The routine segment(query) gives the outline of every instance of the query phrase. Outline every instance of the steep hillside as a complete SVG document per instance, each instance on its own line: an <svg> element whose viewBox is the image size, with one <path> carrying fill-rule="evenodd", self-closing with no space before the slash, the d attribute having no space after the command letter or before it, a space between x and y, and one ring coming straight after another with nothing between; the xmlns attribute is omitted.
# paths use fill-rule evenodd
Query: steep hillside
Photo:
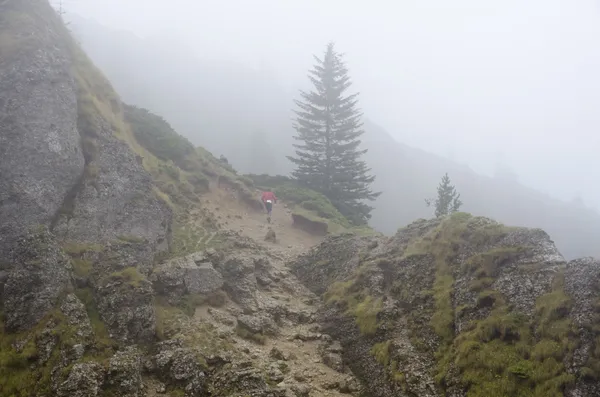
<svg viewBox="0 0 600 397"><path fill-rule="evenodd" d="M74 17L74 29L83 46L111 79L126 99L138 105L147 107L163 114L188 138L226 156L243 172L285 175L292 169L284 157L291 152L292 134L289 111L293 104L291 95L286 95L272 79L242 67L212 67L210 62L197 59L184 48L163 48L124 32L116 33L100 26ZM371 225L379 231L390 234L400 225L404 225L419 217L428 217L432 213L424 204L424 199L433 195L442 175L447 171L461 193L465 211L494 218L504 223L527 227L539 227L547 231L567 258L600 254L597 242L600 238L600 214L577 204L556 200L511 180L484 177L457 163L397 142L383 129L368 119L365 123L366 134L363 140L369 151L365 158L376 176L375 190L384 192L375 204Z"/></svg>
<svg viewBox="0 0 600 397"><path fill-rule="evenodd" d="M326 306L318 313L325 332L342 342L344 360L374 396L594 396L600 394L598 342L598 289L600 263L589 258L566 262L542 230L507 227L488 219L458 213L444 220L418 221L401 230L391 239L363 238L338 236L330 238L291 265L294 272L312 291L322 296Z"/></svg>
<svg viewBox="0 0 600 397"><path fill-rule="evenodd" d="M296 214L293 202L277 204L271 224L267 224L253 181L238 174L230 165L178 135L164 119L145 110L123 104L111 86L72 39L47 0L0 1L0 341L0 397L62 396L257 396L335 396L359 392L360 386L340 360L338 343L320 332L313 316L319 301L284 267L284 262L318 242L321 237L302 231L304 225L347 225L343 217L331 222L313 208ZM304 191L319 202L324 197Z"/></svg>

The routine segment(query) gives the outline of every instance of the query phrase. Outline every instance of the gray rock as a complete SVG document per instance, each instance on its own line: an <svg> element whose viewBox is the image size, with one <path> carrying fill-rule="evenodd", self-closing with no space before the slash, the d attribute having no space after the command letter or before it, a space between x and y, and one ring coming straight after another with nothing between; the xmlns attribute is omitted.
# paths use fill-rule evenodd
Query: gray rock
<svg viewBox="0 0 600 397"><path fill-rule="evenodd" d="M86 309L84 305L77 296L71 293L66 296L61 305L61 311L65 316L70 327L76 328L76 335L80 341L88 341L93 335L91 324Z"/></svg>
<svg viewBox="0 0 600 397"><path fill-rule="evenodd" d="M55 233L64 239L85 243L105 243L119 241L125 244L132 244L139 248L136 251L140 269L146 267L147 272L156 253L168 249L171 235L172 210L154 194L152 178L138 162L135 155L127 143L115 137L110 123L98 118L86 120L94 134L96 158L87 167L94 167L94 176L85 180L79 186L74 197L72 213L59 218L54 229Z"/></svg>
<svg viewBox="0 0 600 397"><path fill-rule="evenodd" d="M63 204L65 199L84 171L84 157L79 143L80 137L77 128L77 89L72 71L72 62L65 38L67 33L48 3L43 1L29 2L12 1L3 3L0 19L0 34L7 40L19 40L19 46L3 45L0 63L0 261L13 240L36 225L49 225ZM30 23L9 23L11 11L28 16Z"/></svg>
<svg viewBox="0 0 600 397"><path fill-rule="evenodd" d="M275 365L270 365L267 371L267 375L270 381L278 383L284 380L285 377L281 370Z"/></svg>
<svg viewBox="0 0 600 397"><path fill-rule="evenodd" d="M338 388L341 393L347 393L347 394L359 392L360 390L360 385L358 381L356 379L352 378L347 378L339 381Z"/></svg>
<svg viewBox="0 0 600 397"><path fill-rule="evenodd" d="M256 299L257 282L255 272L255 258L239 254L234 254L225 258L222 263L218 268L224 278L225 284L225 288L232 300L240 305L244 309L254 310L257 304Z"/></svg>
<svg viewBox="0 0 600 397"><path fill-rule="evenodd" d="M241 365L231 368L225 369L214 374L212 381L212 386L213 390L226 390L227 394L222 395L237 396L243 395L257 397L284 397L286 388L280 387L271 387L260 369Z"/></svg>
<svg viewBox="0 0 600 397"><path fill-rule="evenodd" d="M119 395L125 397L135 397L142 396L142 356L139 350L132 346L116 353L110 360L107 378L107 382L111 389L118 391Z"/></svg>
<svg viewBox="0 0 600 397"><path fill-rule="evenodd" d="M9 256L12 265L8 273L4 286L4 301L5 323L6 329L12 332L31 328L37 323L54 307L60 295L69 284L69 272L71 268L70 262L59 247L56 241L46 228L40 227L19 238Z"/></svg>
<svg viewBox="0 0 600 397"><path fill-rule="evenodd" d="M160 380L168 384L180 386L184 387L188 395L193 397L206 395L207 381L202 365L199 361L197 353L189 348L185 348L180 340L171 340L162 342L157 345L158 353L153 357L152 370Z"/></svg>
<svg viewBox="0 0 600 397"><path fill-rule="evenodd" d="M73 366L66 380L58 386L57 395L59 397L95 397L100 395L100 391L103 383L105 372L102 366L93 362L89 362L85 363L78 363Z"/></svg>
<svg viewBox="0 0 600 397"><path fill-rule="evenodd" d="M329 367L339 372L343 372L344 367L342 358L340 354L327 352L328 353L323 354L322 357L323 363Z"/></svg>
<svg viewBox="0 0 600 397"><path fill-rule="evenodd" d="M223 287L224 283L222 275L216 270L210 262L203 262L206 258L202 252L170 260L160 265L154 269L150 278L153 283L155 290L160 294L167 297L172 304L176 304L185 293L192 294L204 294L208 295L217 291Z"/></svg>
<svg viewBox="0 0 600 397"><path fill-rule="evenodd" d="M237 320L239 326L246 329L254 334L260 333L266 335L276 335L278 331L277 325L274 322L270 317L263 315L258 315L254 316L248 315L241 315Z"/></svg>
<svg viewBox="0 0 600 397"><path fill-rule="evenodd" d="M188 292L191 294L210 294L222 288L224 284L224 280L220 273L216 271L211 263L204 263L186 268L185 284Z"/></svg>
<svg viewBox="0 0 600 397"><path fill-rule="evenodd" d="M600 395L600 380L594 379L582 375L582 370L587 366L589 358L593 358L595 348L597 350L596 334L592 328L597 327L598 311L598 288L600 284L600 260L591 258L582 258L568 263L565 273L565 292L573 298L574 305L570 314L578 333L580 341L573 354L572 359L568 366L571 373L578 375L575 384L564 392L566 397L579 397Z"/></svg>
<svg viewBox="0 0 600 397"><path fill-rule="evenodd" d="M269 356L274 359L277 360L287 361L287 357L286 356L281 350L276 347L273 347L270 352Z"/></svg>
<svg viewBox="0 0 600 397"><path fill-rule="evenodd" d="M276 243L277 241L276 235L275 231L271 228L269 228L265 236L264 240L269 242Z"/></svg>
<svg viewBox="0 0 600 397"><path fill-rule="evenodd" d="M152 285L146 279L132 280L120 276L116 277L112 275L102 279L95 288L95 296L98 310L112 337L121 343L144 342L152 341L155 337L156 324L153 293Z"/></svg>
<svg viewBox="0 0 600 397"><path fill-rule="evenodd" d="M304 384L295 384L290 387L296 397L307 397L311 394L312 389L313 388L308 385Z"/></svg>

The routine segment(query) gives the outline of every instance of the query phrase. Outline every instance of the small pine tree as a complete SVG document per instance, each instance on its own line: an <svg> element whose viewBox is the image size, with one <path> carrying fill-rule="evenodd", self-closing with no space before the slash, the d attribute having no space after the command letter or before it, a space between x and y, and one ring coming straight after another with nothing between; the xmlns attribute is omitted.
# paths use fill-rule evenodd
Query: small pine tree
<svg viewBox="0 0 600 397"><path fill-rule="evenodd" d="M361 142L358 138L364 133L361 120L362 114L357 108L357 94L344 95L351 85L347 69L340 54L335 51L334 43L327 44L323 60L315 56L316 64L308 75L315 89L309 92L300 91L302 100L295 101L298 108L294 125L297 134L294 138L300 143L294 144L296 155L287 158L297 166L292 175L299 183L323 194L330 199L340 212L356 223L365 223L370 217L371 207L364 202L376 199L380 194L372 191L370 187L375 178L361 157L367 151L359 148Z"/></svg>
<svg viewBox="0 0 600 397"><path fill-rule="evenodd" d="M444 216L458 211L462 205L462 201L460 199L460 195L456 190L455 186L453 186L447 172L443 177L437 189L437 198L433 199L425 199L426 205L429 207L435 204L435 216L438 217Z"/></svg>

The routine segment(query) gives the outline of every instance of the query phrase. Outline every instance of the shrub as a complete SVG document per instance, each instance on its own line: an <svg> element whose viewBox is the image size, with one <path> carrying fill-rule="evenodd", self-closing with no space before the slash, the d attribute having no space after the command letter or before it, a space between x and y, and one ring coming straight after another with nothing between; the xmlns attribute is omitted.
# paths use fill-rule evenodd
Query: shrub
<svg viewBox="0 0 600 397"><path fill-rule="evenodd" d="M134 106L124 105L124 110L125 120L130 124L132 132L139 144L159 158L163 160L171 160L176 164L181 164L186 156L194 152L194 146L185 138L181 136L161 117L152 113L145 109L139 108Z"/></svg>

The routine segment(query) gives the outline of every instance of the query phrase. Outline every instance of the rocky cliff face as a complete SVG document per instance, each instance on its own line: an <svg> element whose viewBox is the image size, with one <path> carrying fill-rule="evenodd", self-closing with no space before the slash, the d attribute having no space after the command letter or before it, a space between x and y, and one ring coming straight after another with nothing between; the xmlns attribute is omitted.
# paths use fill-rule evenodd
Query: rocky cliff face
<svg viewBox="0 0 600 397"><path fill-rule="evenodd" d="M9 251L10 242L33 227L40 225L49 226L61 241L104 244L124 237L147 242L145 250L139 249L139 261L150 261L154 252L168 248L171 214L169 208L153 194L152 180L127 142L128 132L123 120L120 101L108 83L77 47L46 0L27 0L2 2L0 12L0 170L0 241L3 253Z"/></svg>
<svg viewBox="0 0 600 397"><path fill-rule="evenodd" d="M84 170L84 158L77 126L77 86L72 74L73 60L66 41L61 39L64 29L57 17L48 17L51 12L46 1L27 0L18 2L13 1L0 3L0 253L7 252L9 241L39 224L49 224L62 206L65 198L77 183Z"/></svg>
<svg viewBox="0 0 600 397"><path fill-rule="evenodd" d="M447 219L415 222L389 239L369 239L346 236L331 238L291 265L295 274L315 292L321 294L327 304L320 312L320 320L326 332L341 340L344 351L344 360L375 396L590 396L599 394L597 338L599 262L589 259L566 262L544 231L505 227L488 219L456 214Z"/></svg>

